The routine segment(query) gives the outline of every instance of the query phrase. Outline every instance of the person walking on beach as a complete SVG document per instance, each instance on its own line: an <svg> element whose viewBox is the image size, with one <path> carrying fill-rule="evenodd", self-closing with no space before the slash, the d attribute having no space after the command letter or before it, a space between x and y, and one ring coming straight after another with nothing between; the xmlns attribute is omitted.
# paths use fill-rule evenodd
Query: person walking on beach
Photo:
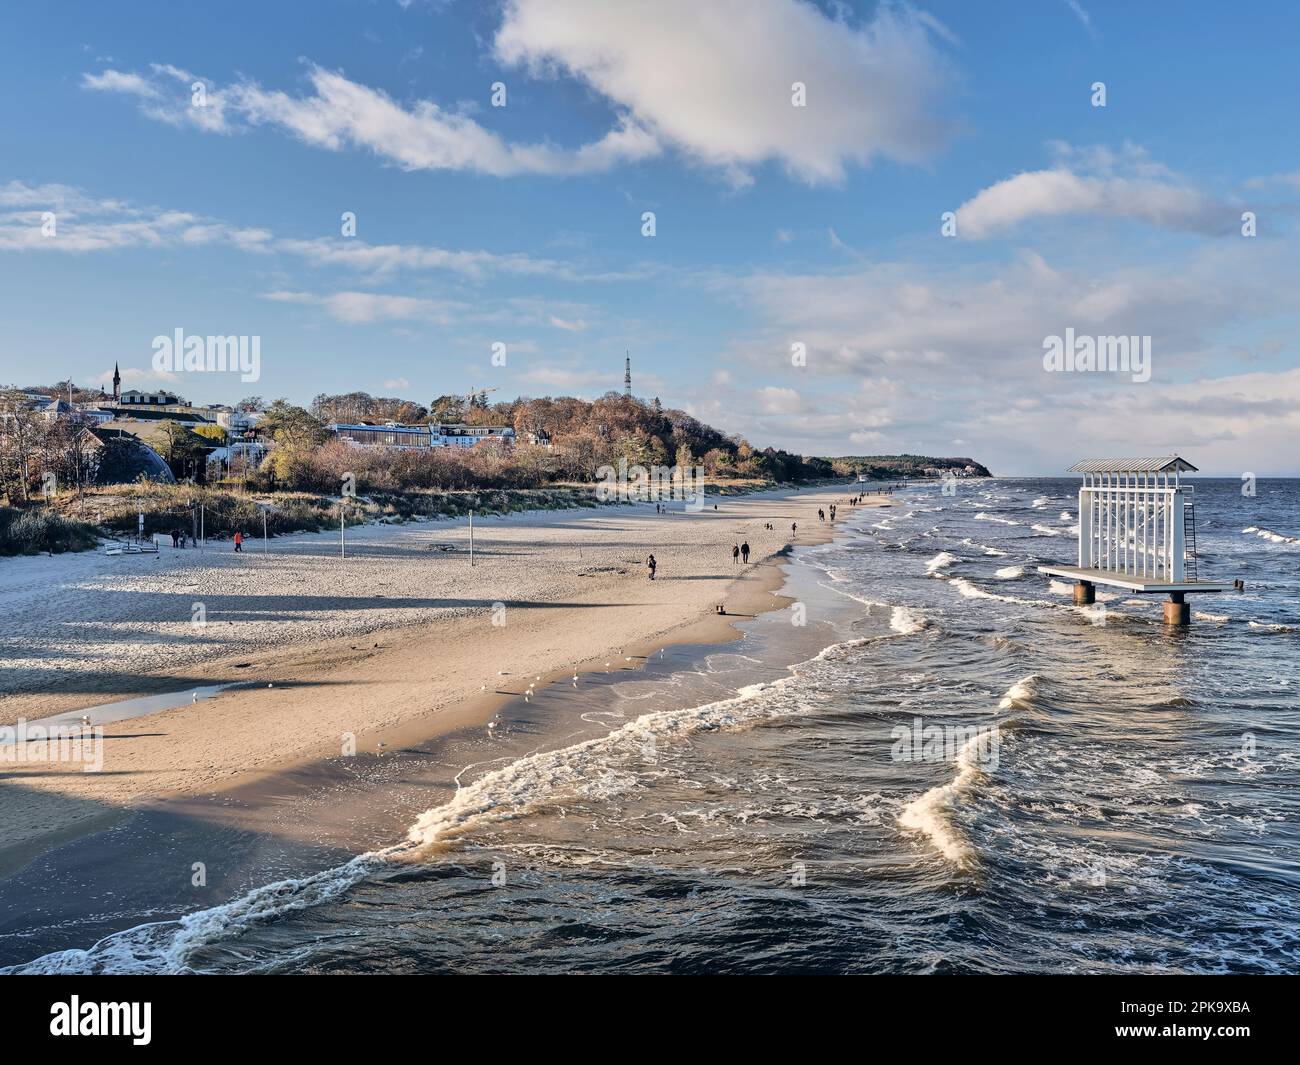
<svg viewBox="0 0 1300 1065"><path fill-rule="evenodd" d="M648 574L648 579L652 581L655 580L655 574L657 566L657 562L654 555L650 554L647 560Z"/></svg>
<svg viewBox="0 0 1300 1065"><path fill-rule="evenodd" d="M743 563L748 565L748 561L750 552L750 547L747 541L746 541L741 544L740 549Z"/></svg>
<svg viewBox="0 0 1300 1065"><path fill-rule="evenodd" d="M242 552L242 543L243 541L242 532L237 530L234 535L234 551L238 553Z"/></svg>
<svg viewBox="0 0 1300 1065"><path fill-rule="evenodd" d="M733 544L732 552L733 564L739 564L740 549L738 545Z"/></svg>
<svg viewBox="0 0 1300 1065"><path fill-rule="evenodd" d="M178 547L180 533L177 528L173 528L170 533L174 550Z"/></svg>
<svg viewBox="0 0 1300 1065"><path fill-rule="evenodd" d="M819 508L817 512L818 513L819 521L825 521L825 513L823 509Z"/></svg>
<svg viewBox="0 0 1300 1065"><path fill-rule="evenodd" d="M791 530L792 528L792 534L796 534L797 532L797 523L792 523Z"/></svg>

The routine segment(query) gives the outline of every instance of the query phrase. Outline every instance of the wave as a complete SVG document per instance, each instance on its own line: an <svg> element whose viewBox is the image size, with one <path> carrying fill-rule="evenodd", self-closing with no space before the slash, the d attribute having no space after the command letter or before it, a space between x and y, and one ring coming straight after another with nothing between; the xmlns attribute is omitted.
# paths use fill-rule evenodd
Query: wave
<svg viewBox="0 0 1300 1065"><path fill-rule="evenodd" d="M1289 544L1300 543L1300 537L1289 536L1275 532L1271 530L1254 526L1250 526L1242 530L1243 534L1254 534L1273 543L1284 543Z"/></svg>
<svg viewBox="0 0 1300 1065"><path fill-rule="evenodd" d="M309 876L282 880L255 889L233 901L169 921L144 924L105 937L86 950L65 950L0 970L0 974L190 973L195 954L206 946L233 939L255 927L339 897L362 880L394 863L420 860L437 848L483 825L515 817L556 798L603 798L635 786L636 774L619 770L619 755L640 751L647 740L681 738L709 731L743 729L813 708L802 699L772 698L801 678L800 670L816 662L829 660L881 637L865 637L830 645L780 679L743 687L734 696L695 707L646 714L605 735L564 748L531 754L464 785L446 802L421 814L411 826L404 842L358 856L344 864ZM899 619L895 629L923 623L907 616L907 608L894 608Z"/></svg>
<svg viewBox="0 0 1300 1065"><path fill-rule="evenodd" d="M1061 530L1039 524L1035 524L1030 527L1036 531L1044 535L1053 536L1057 536L1061 534Z"/></svg>
<svg viewBox="0 0 1300 1065"><path fill-rule="evenodd" d="M1250 628L1265 629L1276 632L1286 633L1298 631L1295 626L1278 623L1261 622L1254 620L1250 620L1248 624Z"/></svg>
<svg viewBox="0 0 1300 1065"><path fill-rule="evenodd" d="M1051 499L1045 496L1041 496L1033 500L1032 507L1036 509L1041 509L1051 504Z"/></svg>
<svg viewBox="0 0 1300 1065"><path fill-rule="evenodd" d="M923 631L930 624L923 616L913 609L905 606L894 606L891 611L890 626L893 631L901 635L908 635Z"/></svg>
<svg viewBox="0 0 1300 1065"><path fill-rule="evenodd" d="M975 520L980 520L994 522L1010 526L1017 526L1022 524L1021 522L989 515L982 511L975 515Z"/></svg>
<svg viewBox="0 0 1300 1065"><path fill-rule="evenodd" d="M1006 580L1017 579L1024 575L1024 566L1010 566L998 569L995 573L996 577Z"/></svg>
<svg viewBox="0 0 1300 1065"><path fill-rule="evenodd" d="M1060 514L1060 520L1063 522L1071 522L1074 520L1071 512L1067 510L1063 510Z"/></svg>
<svg viewBox="0 0 1300 1065"><path fill-rule="evenodd" d="M978 549L984 552L987 556L1006 557L1008 553L986 545L979 544L968 538L961 541L963 545Z"/></svg>
<svg viewBox="0 0 1300 1065"><path fill-rule="evenodd" d="M928 574L934 574L943 567L947 566L959 561L957 557L948 552L944 551L939 553L927 562L925 569Z"/></svg>
<svg viewBox="0 0 1300 1065"><path fill-rule="evenodd" d="M990 730L980 729L964 743L954 761L958 771L951 782L932 788L905 806L899 815L898 822L902 827L925 834L948 861L962 868L967 868L975 862L975 851L951 820L951 812L963 796L984 774L984 765L991 763L988 754L990 747L996 751L1000 739L996 726ZM999 710L1008 710L1029 702L1034 696L1038 675L1029 675L1012 685L999 701Z"/></svg>

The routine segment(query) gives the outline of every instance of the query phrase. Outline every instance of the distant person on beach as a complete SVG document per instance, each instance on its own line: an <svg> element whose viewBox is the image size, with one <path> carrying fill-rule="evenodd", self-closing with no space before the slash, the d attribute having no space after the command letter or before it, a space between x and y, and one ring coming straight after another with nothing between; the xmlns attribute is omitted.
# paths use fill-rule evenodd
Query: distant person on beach
<svg viewBox="0 0 1300 1065"><path fill-rule="evenodd" d="M180 533L178 529L174 528L170 533L174 550L179 546L179 539Z"/></svg>
<svg viewBox="0 0 1300 1065"><path fill-rule="evenodd" d="M647 558L648 577L651 581L655 580L655 575L657 566L657 562L654 555L652 554Z"/></svg>
<svg viewBox="0 0 1300 1065"><path fill-rule="evenodd" d="M743 561L746 565L748 562L750 551L750 547L747 541L746 541L741 544L740 549Z"/></svg>
<svg viewBox="0 0 1300 1065"><path fill-rule="evenodd" d="M817 512L818 513L819 521L825 521L825 512L823 509L819 508Z"/></svg>
<svg viewBox="0 0 1300 1065"><path fill-rule="evenodd" d="M732 552L733 564L739 564L740 549L739 546L733 544Z"/></svg>
<svg viewBox="0 0 1300 1065"><path fill-rule="evenodd" d="M234 535L234 551L238 553L242 551L242 543L243 541L242 532L236 531Z"/></svg>
<svg viewBox="0 0 1300 1065"><path fill-rule="evenodd" d="M792 534L798 533L797 532L797 523L792 523L791 530L792 528Z"/></svg>

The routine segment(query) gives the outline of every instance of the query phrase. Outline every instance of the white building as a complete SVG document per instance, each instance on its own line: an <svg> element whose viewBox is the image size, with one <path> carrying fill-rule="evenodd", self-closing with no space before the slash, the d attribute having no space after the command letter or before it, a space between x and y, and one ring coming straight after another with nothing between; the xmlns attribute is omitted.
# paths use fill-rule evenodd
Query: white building
<svg viewBox="0 0 1300 1065"><path fill-rule="evenodd" d="M382 424L352 423L334 423L327 427L335 436L357 446L363 446L406 449L425 449L439 447L470 448L485 440L498 439L507 447L513 446L515 439L514 428L507 426L472 426L464 424L440 423L415 425L390 422Z"/></svg>

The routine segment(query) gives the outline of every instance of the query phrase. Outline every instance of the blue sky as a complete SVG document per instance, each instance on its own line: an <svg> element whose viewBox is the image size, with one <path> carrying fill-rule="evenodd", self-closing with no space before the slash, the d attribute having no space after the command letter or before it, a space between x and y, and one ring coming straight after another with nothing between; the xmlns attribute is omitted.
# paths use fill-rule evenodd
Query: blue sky
<svg viewBox="0 0 1300 1065"><path fill-rule="evenodd" d="M1210 473L1300 473L1295 241L1300 182L1294 127L1298 10L1288 3L1174 5L1030 0L923 4L530 0L495 4L340 1L300 4L59 3L5 11L0 51L0 383L104 382L118 361L129 386L170 386L197 403L357 390L416 399L490 385L495 396L599 393L621 385L623 350L631 350L636 390L763 445L828 455L906 451L972 455L1002 473L1056 473L1083 455L1182 452ZM261 379L153 371L151 340L174 331L261 336ZM1152 337L1151 381L1116 373L1046 373L1043 340L1066 331ZM942 212L956 212L957 236L941 235ZM342 212L356 213L356 236L340 234ZM791 106L793 81L806 84L806 107ZM506 107L492 107L492 83L505 83ZM506 344L506 366L491 364L492 343ZM1257 236L1240 232L1245 211L1256 215ZM656 235L642 236L644 211L655 212ZM1106 83L1106 107L1092 106L1096 81ZM791 365L793 343L805 345L806 366Z"/></svg>

